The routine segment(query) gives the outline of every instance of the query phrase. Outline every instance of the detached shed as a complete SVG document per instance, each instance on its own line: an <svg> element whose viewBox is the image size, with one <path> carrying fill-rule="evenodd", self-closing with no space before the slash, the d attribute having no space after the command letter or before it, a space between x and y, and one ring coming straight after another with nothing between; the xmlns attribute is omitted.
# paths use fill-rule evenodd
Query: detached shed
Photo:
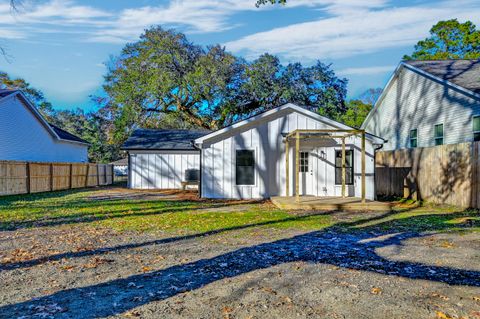
<svg viewBox="0 0 480 319"><path fill-rule="evenodd" d="M136 189L178 189L182 187L182 182L196 177L199 178L200 162L200 151L193 145L192 141L209 133L210 131L196 130L136 129L124 144L122 149L128 152L129 169L128 187Z"/></svg>

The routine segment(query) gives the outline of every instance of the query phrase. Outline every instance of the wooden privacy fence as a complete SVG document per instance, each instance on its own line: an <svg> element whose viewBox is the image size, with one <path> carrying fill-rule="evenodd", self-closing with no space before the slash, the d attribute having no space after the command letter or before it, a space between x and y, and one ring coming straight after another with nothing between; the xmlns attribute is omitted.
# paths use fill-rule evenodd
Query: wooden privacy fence
<svg viewBox="0 0 480 319"><path fill-rule="evenodd" d="M480 142L474 142L422 148L377 152L376 156L375 183L377 195L386 196L401 196L436 203L454 205L464 207L471 207L480 208Z"/></svg>
<svg viewBox="0 0 480 319"><path fill-rule="evenodd" d="M113 184L113 165L107 164L75 163L56 163L34 162L0 161L0 196L5 195L34 193L96 186L109 185Z"/></svg>

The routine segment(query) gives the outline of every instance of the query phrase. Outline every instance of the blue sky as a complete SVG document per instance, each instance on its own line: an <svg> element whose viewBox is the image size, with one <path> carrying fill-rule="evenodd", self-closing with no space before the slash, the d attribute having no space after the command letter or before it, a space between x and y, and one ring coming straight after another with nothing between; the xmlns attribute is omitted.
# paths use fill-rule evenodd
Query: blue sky
<svg viewBox="0 0 480 319"><path fill-rule="evenodd" d="M41 89L56 108L66 109L78 107L88 109L94 107L88 96L99 92L105 70L103 63L112 55L116 55L127 42L135 41L145 28L157 24L184 32L193 41L200 44L223 44L231 52L252 59L265 52L278 55L284 63L299 61L308 66L318 60L331 64L338 75L349 79L349 97L354 97L371 87L382 87L404 54L410 54L416 41L426 37L431 26L439 20L457 18L461 21L470 20L480 26L480 1L425 1L417 0L399 1L377 0L289 0L286 6L266 6L260 9L254 6L255 0L106 0L99 1L61 0L23 0L18 12L12 14L8 0L0 0L0 46L6 48L10 57L8 61L0 57L0 69L14 76L23 77L34 86Z"/></svg>

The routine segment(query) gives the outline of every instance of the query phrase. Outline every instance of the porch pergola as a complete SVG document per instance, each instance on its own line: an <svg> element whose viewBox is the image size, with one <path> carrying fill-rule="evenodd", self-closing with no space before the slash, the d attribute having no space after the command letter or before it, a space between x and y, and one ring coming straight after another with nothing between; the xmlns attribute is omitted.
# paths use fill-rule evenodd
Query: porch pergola
<svg viewBox="0 0 480 319"><path fill-rule="evenodd" d="M366 174L365 143L365 131L360 129L297 129L285 135L286 153L286 193L288 197L290 193L290 179L289 150L289 144L291 140L295 140L295 192L296 202L300 202L299 176L300 170L300 141L303 139L340 139L342 144L342 163L341 167L342 171L342 197L346 198L346 146L345 142L346 138L361 135L361 199L362 203L366 203L366 183L365 178Z"/></svg>

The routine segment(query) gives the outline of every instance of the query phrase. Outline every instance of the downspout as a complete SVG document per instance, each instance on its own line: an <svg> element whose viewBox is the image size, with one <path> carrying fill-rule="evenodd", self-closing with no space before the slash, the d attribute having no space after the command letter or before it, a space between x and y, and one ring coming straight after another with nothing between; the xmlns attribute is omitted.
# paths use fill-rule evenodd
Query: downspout
<svg viewBox="0 0 480 319"><path fill-rule="evenodd" d="M193 139L191 142L193 147L198 150L199 150L199 183L198 188L199 198L202 198L202 160L202 149L198 147L197 146L194 141Z"/></svg>
<svg viewBox="0 0 480 319"><path fill-rule="evenodd" d="M381 144L375 148L374 149L374 182L374 191L375 189L374 195L374 199L377 200L376 185L375 186L376 176L376 153L381 149L382 149L384 144ZM385 143L387 142L389 141L385 141Z"/></svg>
<svg viewBox="0 0 480 319"><path fill-rule="evenodd" d="M127 151L127 161L128 173L127 188L131 189L131 163L130 152Z"/></svg>

